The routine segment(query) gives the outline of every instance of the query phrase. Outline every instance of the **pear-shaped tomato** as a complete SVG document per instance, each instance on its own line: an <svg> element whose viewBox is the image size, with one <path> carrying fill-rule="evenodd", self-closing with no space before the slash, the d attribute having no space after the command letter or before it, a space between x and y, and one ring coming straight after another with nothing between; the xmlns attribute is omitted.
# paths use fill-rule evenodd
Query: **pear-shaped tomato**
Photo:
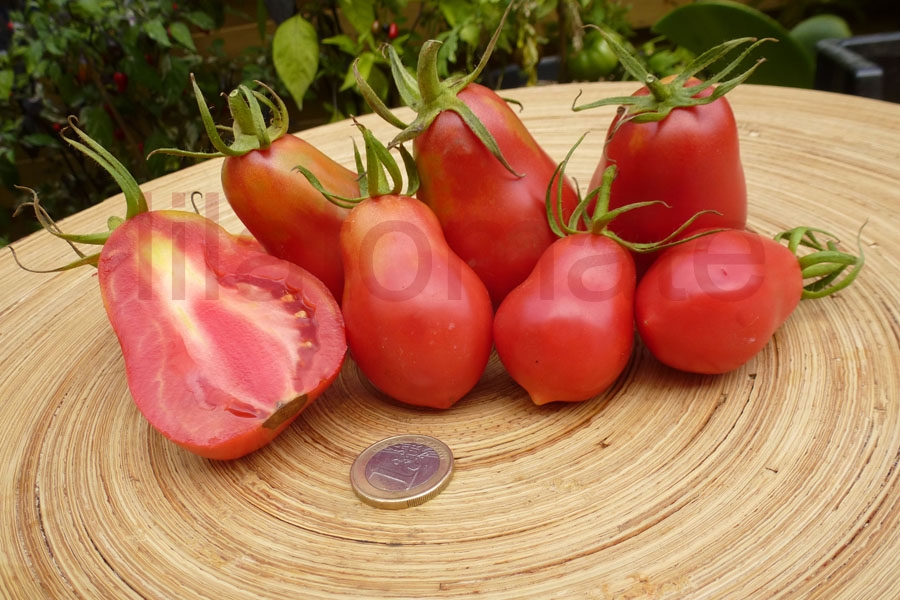
<svg viewBox="0 0 900 600"><path fill-rule="evenodd" d="M409 196L388 194L365 199L354 207L342 227L341 245L345 276L345 285L342 305L351 355L365 376L384 393L404 403L442 409L450 407L470 391L481 377L491 353L492 304L486 288L473 271L447 245L437 219L426 205Z"/></svg>
<svg viewBox="0 0 900 600"><path fill-rule="evenodd" d="M629 362L634 340L633 301L636 280L634 262L628 250L607 236L590 233L578 233L559 239L545 251L533 271L524 282L509 293L496 312L494 323L494 340L498 355L512 378L524 388L537 405L557 401L583 401L594 397L609 388Z"/></svg>

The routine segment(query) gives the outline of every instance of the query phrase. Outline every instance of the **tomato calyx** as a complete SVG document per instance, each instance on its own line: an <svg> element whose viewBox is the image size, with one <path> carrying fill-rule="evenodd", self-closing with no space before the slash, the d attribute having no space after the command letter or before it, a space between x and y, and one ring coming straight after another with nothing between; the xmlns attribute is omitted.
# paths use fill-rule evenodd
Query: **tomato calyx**
<svg viewBox="0 0 900 600"><path fill-rule="evenodd" d="M273 89L260 81L255 81L272 97L241 84L227 95L228 107L234 123L231 127L221 127L216 124L206 101L192 73L190 79L205 131L216 152L196 152L173 148L156 149L149 156L159 153L192 158L239 157L255 150L261 150L270 147L273 142L287 134L289 125L289 112L285 103ZM227 142L220 134L220 129L231 133L231 143ZM271 114L270 121L267 125L263 111L263 107L267 108Z"/></svg>
<svg viewBox="0 0 900 600"><path fill-rule="evenodd" d="M353 122L363 136L366 157L365 162L354 139L354 156L359 179L360 197L342 196L326 190L315 174L303 165L297 165L293 169L303 175L316 190L337 206L350 209L366 199L388 195L403 195L411 197L416 193L419 185L418 171L412 156L401 143L397 148L404 166L402 170L388 147L383 144L370 130L354 118ZM406 174L407 189L403 192L404 170Z"/></svg>
<svg viewBox="0 0 900 600"><path fill-rule="evenodd" d="M126 220L149 210L148 203L138 183L123 164L104 148L78 127L78 121L73 115L68 118L68 126L62 130L61 135L64 141L96 162L107 171L120 186L126 202L126 217L110 216L107 221L107 230L89 234L72 234L63 232L40 203L37 192L29 188L17 186L18 189L32 193L32 200L23 203L16 209L16 214L25 207L31 207L40 225L52 235L67 242L79 258L73 262L51 269L41 270L27 267L20 262L12 245L10 249L19 267L31 272L44 273L59 272L87 265L97 266L101 252L86 254L76 244L103 246L113 231ZM72 131L80 139L74 139L65 134Z"/></svg>
<svg viewBox="0 0 900 600"><path fill-rule="evenodd" d="M601 34L618 57L624 69L638 81L644 83L650 94L611 97L580 105L573 104L572 109L578 111L609 105L618 105L623 114L619 122L632 121L637 123L662 121L675 108L704 105L714 102L748 79L765 58L760 58L752 66L733 78L723 81L726 76L737 68L752 51L765 41L776 41L772 38L761 38L745 37L727 41L704 52L689 63L683 72L669 80L662 80L647 71L638 59L634 56L608 32L594 26ZM731 51L745 44L750 44L731 62L720 71L703 81L694 83L690 80L712 64L723 58ZM704 93L711 88L711 93Z"/></svg>
<svg viewBox="0 0 900 600"><path fill-rule="evenodd" d="M416 118L410 123L404 122L389 109L361 75L355 61L352 67L361 93L372 110L388 122L401 130L388 144L388 149L413 139L426 130L441 113L448 110L456 113L491 153L509 172L521 177L506 160L493 136L476 115L456 94L478 78L486 66L498 39L506 18L514 3L510 2L500 21L479 62L471 73L440 80L437 58L442 42L435 40L427 40L420 49L415 76L408 72L395 48L389 45L385 46L394 80L402 101L416 112Z"/></svg>
<svg viewBox="0 0 900 600"><path fill-rule="evenodd" d="M639 253L653 252L722 230L720 229L705 230L684 238L680 237L700 216L710 213L719 214L713 210L698 211L663 239L655 242L635 242L623 239L607 226L623 213L655 205L669 206L664 202L659 200L643 201L625 205L612 210L609 209L611 188L617 173L616 164L611 164L604 170L600 184L583 197L579 194L579 201L568 220L563 217L563 209L562 176L570 159L587 134L583 134L556 168L546 195L546 206L548 222L552 231L560 237L583 233L606 236L629 250Z"/></svg>
<svg viewBox="0 0 900 600"><path fill-rule="evenodd" d="M773 238L777 241L786 243L788 249L797 256L804 282L812 280L804 284L801 299L822 298L846 288L856 279L864 265L865 259L860 238L865 222L857 234L858 256L839 250L838 238L833 234L821 229L803 226L780 232ZM817 234L829 239L820 240Z"/></svg>

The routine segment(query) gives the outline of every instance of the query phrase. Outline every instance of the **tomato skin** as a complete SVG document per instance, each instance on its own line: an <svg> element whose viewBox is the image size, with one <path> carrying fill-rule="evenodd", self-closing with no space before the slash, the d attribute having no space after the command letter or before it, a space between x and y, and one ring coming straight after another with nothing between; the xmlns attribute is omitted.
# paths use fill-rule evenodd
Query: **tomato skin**
<svg viewBox="0 0 900 600"><path fill-rule="evenodd" d="M604 170L611 163L616 164L618 171L611 189L610 210L635 202L664 201L668 206L656 205L625 213L614 220L608 228L624 239L635 242L656 242L663 239L701 210L715 210L722 214L707 213L701 216L685 231L684 235L707 228L742 229L746 227L747 199L745 179L739 151L739 137L734 115L726 98L722 97L706 105L676 108L661 121L644 123L626 122L620 124L620 116L616 117L610 127L606 150L595 171L590 184L591 190L599 185ZM643 273L658 253L635 254L639 275ZM638 96L649 94L644 86L632 95ZM700 80L691 79L685 85L696 85ZM698 96L706 96L712 92L709 88Z"/></svg>
<svg viewBox="0 0 900 600"><path fill-rule="evenodd" d="M359 189L356 174L333 160L305 141L293 135L286 135L275 140L268 149L255 150L241 156L224 158L222 170L222 184L227 200L237 216L270 254L301 266L325 283L336 299L342 296L343 276L339 247L340 226L349 211L332 204L293 168L299 164L311 170L330 193L350 197L359 196Z"/></svg>
<svg viewBox="0 0 900 600"><path fill-rule="evenodd" d="M664 364L683 371L706 374L726 373L743 365L767 345L775 332L787 319L800 302L803 282L797 257L776 241L743 230L730 230L707 235L667 249L653 264L638 285L635 300L636 325L641 338L653 355Z"/></svg>
<svg viewBox="0 0 900 600"><path fill-rule="evenodd" d="M407 404L442 409L449 408L471 390L481 377L491 354L492 305L485 286L448 246L435 216L427 206L410 197L386 195L365 200L353 208L342 229L341 242L346 278L342 305L351 355L367 378L385 394Z"/></svg>
<svg viewBox="0 0 900 600"><path fill-rule="evenodd" d="M413 141L413 150L420 177L420 186L417 197L431 207L439 219L449 245L478 275L487 287L496 307L507 293L527 277L542 253L556 238L547 224L545 202L547 189L557 165L538 144L506 102L490 89L478 84L469 84L458 95L492 134L506 160L521 177L509 172L490 152L456 113L445 110ZM567 178L564 187L564 214L569 215L577 203L576 191Z"/></svg>
<svg viewBox="0 0 900 600"><path fill-rule="evenodd" d="M304 269L260 251L248 239L233 236L207 218L181 211L155 211L138 214L114 230L103 248L97 269L103 303L122 350L128 383L135 404L153 427L179 446L204 457L223 460L237 458L264 446L286 428L336 378L347 350L340 308L326 287Z"/></svg>
<svg viewBox="0 0 900 600"><path fill-rule="evenodd" d="M633 302L636 277L633 259L627 250L606 236L583 233L561 238L547 249L528 278L508 295L496 312L494 323L494 340L497 353L508 372L529 394L534 403L539 405L555 401L577 402L593 398L608 388L622 372L629 361L634 341Z"/></svg>

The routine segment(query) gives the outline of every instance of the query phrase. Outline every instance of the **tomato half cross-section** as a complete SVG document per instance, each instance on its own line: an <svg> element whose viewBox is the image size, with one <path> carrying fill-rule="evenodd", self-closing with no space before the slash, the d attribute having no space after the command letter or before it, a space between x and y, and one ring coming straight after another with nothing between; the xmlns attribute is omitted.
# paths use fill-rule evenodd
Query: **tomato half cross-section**
<svg viewBox="0 0 900 600"><path fill-rule="evenodd" d="M114 230L104 247L98 263L99 282L106 312L123 351L129 388L136 405L151 424L171 441L203 457L225 459L240 457L270 442L331 384L341 366L346 350L342 320L337 304L323 283L292 263L248 248L218 225L198 215L177 211L155 211L137 215Z"/></svg>
<svg viewBox="0 0 900 600"><path fill-rule="evenodd" d="M267 254L254 239L229 233L215 222L194 213L174 210L151 211L134 177L111 154L77 127L73 118L68 129L80 139L62 138L106 169L122 188L127 208L125 218L110 217L107 231L87 234L65 234L40 205L37 193L29 204L46 231L70 243L102 246L94 255L77 250L80 259L54 270L61 271L88 265L96 266L103 304L122 351L129 390L135 404L150 424L172 442L203 457L225 460L241 457L269 443L333 382L341 368L347 349L342 315L334 297L324 283L297 264Z"/></svg>

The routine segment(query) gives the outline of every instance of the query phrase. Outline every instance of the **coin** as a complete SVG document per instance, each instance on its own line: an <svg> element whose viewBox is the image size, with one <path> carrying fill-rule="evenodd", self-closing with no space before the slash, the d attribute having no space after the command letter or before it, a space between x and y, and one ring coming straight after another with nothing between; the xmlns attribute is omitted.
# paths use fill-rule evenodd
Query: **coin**
<svg viewBox="0 0 900 600"><path fill-rule="evenodd" d="M400 509L419 505L437 496L448 484L453 472L453 456L449 447L438 439L430 436L408 434L390 437L373 444L363 451L353 463L350 473L351 484L356 494L365 502L375 507L389 509Z"/></svg>

